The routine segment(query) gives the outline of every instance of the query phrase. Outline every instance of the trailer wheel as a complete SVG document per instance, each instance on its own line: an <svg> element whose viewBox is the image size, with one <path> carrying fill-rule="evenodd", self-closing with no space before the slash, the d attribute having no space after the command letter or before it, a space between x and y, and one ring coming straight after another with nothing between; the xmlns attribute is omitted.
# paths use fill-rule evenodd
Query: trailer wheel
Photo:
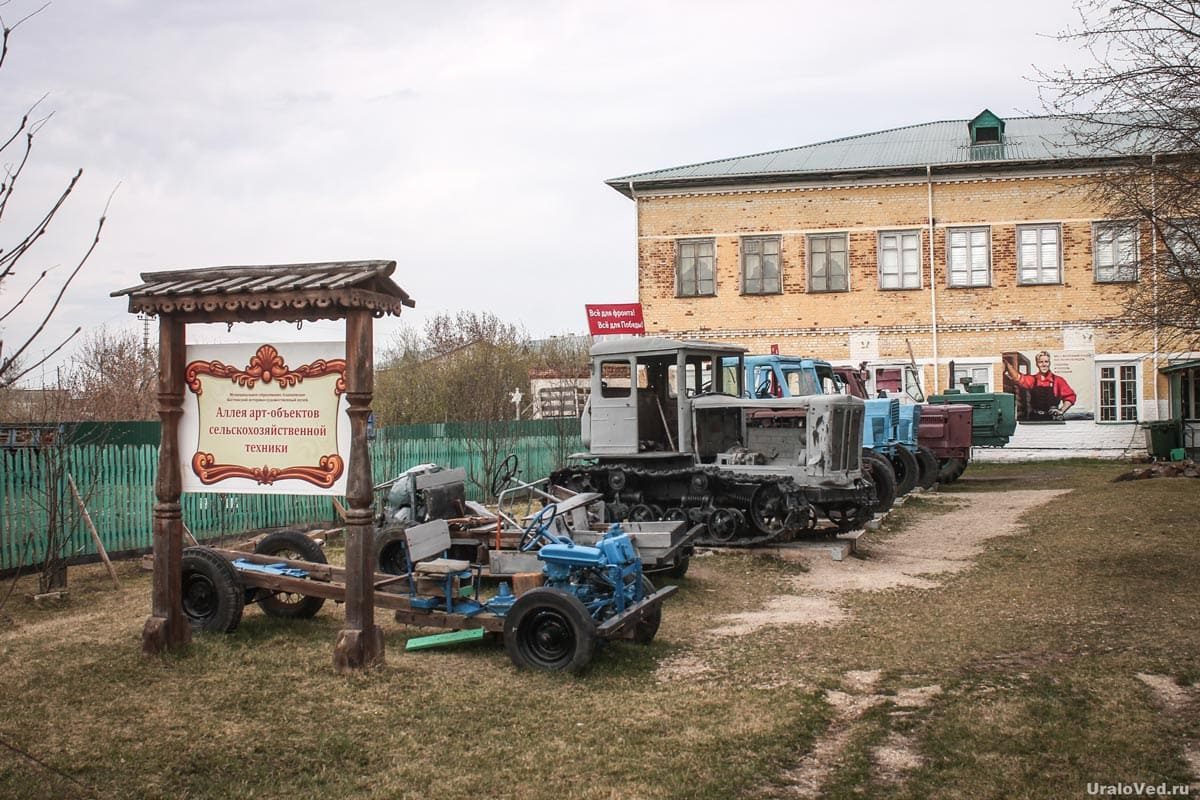
<svg viewBox="0 0 1200 800"><path fill-rule="evenodd" d="M662 613L661 604L643 614L642 618L635 626L633 639L637 644L647 645L652 642L660 626ZM656 590L651 580L647 576L642 576L642 591L643 599L653 594Z"/></svg>
<svg viewBox="0 0 1200 800"><path fill-rule="evenodd" d="M900 444L895 444L893 448L894 453L890 460L896 475L897 495L906 495L916 486L919 475L919 465L916 457L912 451Z"/></svg>
<svg viewBox="0 0 1200 800"><path fill-rule="evenodd" d="M685 556L672 565L665 573L672 578L680 579L686 576L690 566L690 556Z"/></svg>
<svg viewBox="0 0 1200 800"><path fill-rule="evenodd" d="M322 547L303 533L296 531L280 531L269 535L259 542L255 549L256 554L323 564L328 563ZM291 619L305 619L313 617L325 603L323 598L288 592L272 592L260 590L257 602L265 614L273 617Z"/></svg>
<svg viewBox="0 0 1200 800"><path fill-rule="evenodd" d="M875 487L876 499L875 511L885 512L891 509L895 502L897 486L896 475L890 461L875 451L868 449L863 449L862 460L871 473L870 477Z"/></svg>
<svg viewBox="0 0 1200 800"><path fill-rule="evenodd" d="M585 668L591 659L596 645L595 624L580 600L567 592L549 587L538 587L521 594L514 603L505 620L503 636L507 653L517 667L536 670L577 672Z"/></svg>
<svg viewBox="0 0 1200 800"><path fill-rule="evenodd" d="M374 543L377 560L377 571L391 575L405 575L409 571L405 553L406 543L405 532L408 526L402 523L387 526L376 531L374 535Z"/></svg>
<svg viewBox="0 0 1200 800"><path fill-rule="evenodd" d="M229 633L238 627L244 607L244 593L235 569L227 559L205 547L189 547L184 550L182 556L182 610L193 630Z"/></svg>
<svg viewBox="0 0 1200 800"><path fill-rule="evenodd" d="M941 459L939 463L938 480L944 483L951 483L957 480L966 469L967 463L965 459L954 457Z"/></svg>

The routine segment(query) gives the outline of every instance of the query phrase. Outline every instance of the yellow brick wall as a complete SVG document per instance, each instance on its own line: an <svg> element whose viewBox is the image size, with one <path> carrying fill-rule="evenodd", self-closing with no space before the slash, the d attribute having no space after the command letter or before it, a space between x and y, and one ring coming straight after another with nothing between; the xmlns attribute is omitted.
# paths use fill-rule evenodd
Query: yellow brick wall
<svg viewBox="0 0 1200 800"><path fill-rule="evenodd" d="M850 356L850 334L859 329L879 332L879 357L908 357L910 345L918 359L932 357L931 302L936 299L940 357L991 356L1006 348L1063 349L1063 327L1086 327L1095 331L1096 353L1148 350L1147 342L1133 342L1119 326L1121 286L1094 282L1092 258L1092 221L1104 218L1087 205L1083 179L1076 177L1022 177L933 183L933 295L929 292L928 188L925 182L638 197L639 294L650 334L733 339L755 351L777 343L782 351L842 358ZM1027 223L1061 224L1062 285L1021 286L1017 284L1016 248L1017 225ZM991 227L992 280L989 288L947 288L947 228L978 225ZM922 289L918 290L879 290L876 246L880 230L920 230L921 238ZM745 297L740 291L740 237L755 234L781 235L783 294ZM830 232L848 233L850 292L807 293L807 235ZM716 297L684 298L675 297L675 240L708 236L716 241Z"/></svg>

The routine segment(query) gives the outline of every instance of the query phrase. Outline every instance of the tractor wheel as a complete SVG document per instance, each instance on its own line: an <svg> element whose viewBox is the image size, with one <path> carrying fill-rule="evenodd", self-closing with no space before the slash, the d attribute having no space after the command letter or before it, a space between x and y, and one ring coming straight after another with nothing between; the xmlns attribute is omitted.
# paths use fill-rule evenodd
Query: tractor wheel
<svg viewBox="0 0 1200 800"><path fill-rule="evenodd" d="M912 451L900 444L893 446L894 454L890 460L896 475L897 495L907 495L916 486L919 475L919 465L916 457Z"/></svg>
<svg viewBox="0 0 1200 800"><path fill-rule="evenodd" d="M255 548L256 554L321 564L328 562L321 546L304 534L296 531L282 531L266 536ZM257 602L265 614L273 617L291 619L305 619L313 617L325 603L323 598L288 592L265 592L260 590Z"/></svg>
<svg viewBox="0 0 1200 800"><path fill-rule="evenodd" d="M896 474L889 460L871 449L863 449L862 460L866 468L870 470L870 477L875 487L876 499L874 510L878 512L886 512L893 507L896 496Z"/></svg>
<svg viewBox="0 0 1200 800"><path fill-rule="evenodd" d="M954 457L941 459L939 463L938 480L943 483L951 483L957 480L966 469L967 463L965 459Z"/></svg>
<svg viewBox="0 0 1200 800"><path fill-rule="evenodd" d="M236 571L230 562L222 556L205 547L189 547L184 550L182 556L182 610L193 630L229 633L238 627L244 607L244 592Z"/></svg>
<svg viewBox="0 0 1200 800"><path fill-rule="evenodd" d="M408 571L408 567L405 552L406 544L405 531L409 525L402 523L398 523L376 530L374 534L374 543L378 571L390 575L405 575Z"/></svg>
<svg viewBox="0 0 1200 800"><path fill-rule="evenodd" d="M646 613L635 627L633 639L637 644L648 645L653 641L661 622L661 604ZM642 591L643 599L653 594L656 590L649 577L642 576Z"/></svg>
<svg viewBox="0 0 1200 800"><path fill-rule="evenodd" d="M582 603L577 597L562 590L548 587L537 587L519 595L506 617L503 634L506 652L517 667L537 670L578 672L585 668L591 660L596 644L596 631L595 624Z"/></svg>
<svg viewBox="0 0 1200 800"><path fill-rule="evenodd" d="M938 480L939 462L933 451L926 447L920 445L915 454L918 461L919 471L917 484L924 489L931 489Z"/></svg>

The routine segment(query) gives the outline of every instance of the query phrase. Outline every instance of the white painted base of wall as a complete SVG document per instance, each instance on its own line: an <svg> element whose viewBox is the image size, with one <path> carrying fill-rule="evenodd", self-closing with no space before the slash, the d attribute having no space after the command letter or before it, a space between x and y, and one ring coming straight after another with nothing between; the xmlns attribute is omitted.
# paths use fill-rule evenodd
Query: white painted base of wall
<svg viewBox="0 0 1200 800"><path fill-rule="evenodd" d="M1005 448L975 448L972 458L982 462L1007 462L1056 459L1077 457L1123 459L1139 458L1146 455L1146 430L1139 424L1098 424L1089 420L1073 420L1062 424L1018 424L1015 434Z"/></svg>

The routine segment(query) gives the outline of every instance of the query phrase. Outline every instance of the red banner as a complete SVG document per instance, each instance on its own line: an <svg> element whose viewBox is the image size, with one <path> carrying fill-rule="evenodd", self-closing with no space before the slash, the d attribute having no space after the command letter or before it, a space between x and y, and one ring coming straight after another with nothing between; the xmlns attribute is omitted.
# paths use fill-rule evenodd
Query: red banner
<svg viewBox="0 0 1200 800"><path fill-rule="evenodd" d="M589 327L589 332L593 335L633 334L645 334L645 329L642 308L639 302L628 304L609 304L585 305Z"/></svg>

